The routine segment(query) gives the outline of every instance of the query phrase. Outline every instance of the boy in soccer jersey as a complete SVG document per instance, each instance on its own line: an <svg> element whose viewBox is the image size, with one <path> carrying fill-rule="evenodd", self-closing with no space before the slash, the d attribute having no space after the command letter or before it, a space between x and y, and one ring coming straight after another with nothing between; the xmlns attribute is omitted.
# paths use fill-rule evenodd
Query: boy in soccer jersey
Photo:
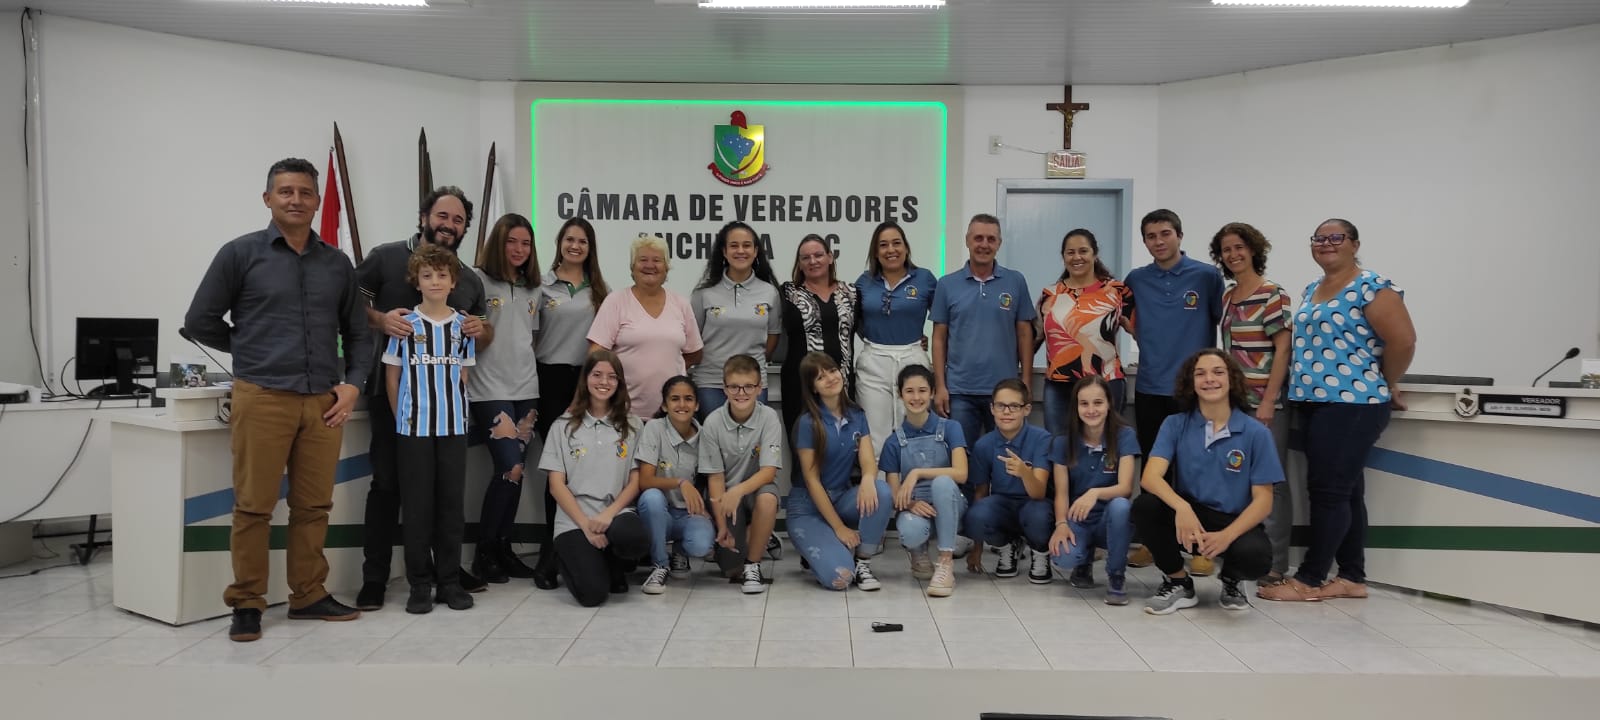
<svg viewBox="0 0 1600 720"><path fill-rule="evenodd" d="M406 570L411 592L405 610L415 615L430 612L438 601L457 611L473 607L473 600L461 584L460 565L464 528L464 482L468 404L465 390L468 368L475 363L475 341L463 332L464 317L448 306L448 296L456 284L459 264L451 252L432 245L418 246L409 261L407 280L421 292L423 302L405 317L413 328L410 338L390 337L381 361L386 365L387 394L396 423L398 472Z"/></svg>

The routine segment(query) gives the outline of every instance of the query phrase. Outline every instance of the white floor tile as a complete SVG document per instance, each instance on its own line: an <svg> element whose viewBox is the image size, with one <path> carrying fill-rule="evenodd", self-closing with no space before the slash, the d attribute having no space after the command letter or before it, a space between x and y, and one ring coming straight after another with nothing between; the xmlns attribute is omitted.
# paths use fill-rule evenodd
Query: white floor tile
<svg viewBox="0 0 1600 720"><path fill-rule="evenodd" d="M935 619L953 618L1015 618L1016 615L1006 598L995 594L988 595L964 592L959 582L952 597L940 598L928 598L928 606Z"/></svg>
<svg viewBox="0 0 1600 720"><path fill-rule="evenodd" d="M437 637L397 637L389 641L362 660L362 665L456 665L481 642L481 638Z"/></svg>
<svg viewBox="0 0 1600 720"><path fill-rule="evenodd" d="M848 616L845 592L829 591L816 587L814 582L802 589L788 585L775 591L776 585L769 587L765 616L769 618L778 617L827 617L844 618Z"/></svg>
<svg viewBox="0 0 1600 720"><path fill-rule="evenodd" d="M676 625L671 629L670 638L674 640L704 640L735 641L748 640L755 643L761 636L763 617L742 617L736 616L720 618L710 617L678 618Z"/></svg>
<svg viewBox="0 0 1600 720"><path fill-rule="evenodd" d="M964 669L1047 670L1050 666L1034 642L948 642L944 643L952 667Z"/></svg>
<svg viewBox="0 0 1600 720"><path fill-rule="evenodd" d="M461 661L461 665L507 665L530 666L555 666L574 642L570 639L552 639L490 638L484 640Z"/></svg>
<svg viewBox="0 0 1600 720"><path fill-rule="evenodd" d="M1360 645L1367 646L1385 646L1396 647L1400 645L1398 641L1362 623L1352 620L1341 622L1313 623L1286 623L1285 627L1310 644L1319 647Z"/></svg>
<svg viewBox="0 0 1600 720"><path fill-rule="evenodd" d="M364 612L361 617L353 621L337 622L303 622L297 623L309 626L309 631L304 635L320 637L348 637L391 638L413 625L444 611L440 608L427 615L414 615L405 613L402 608L395 607L375 612Z"/></svg>
<svg viewBox="0 0 1600 720"><path fill-rule="evenodd" d="M667 640L663 638L603 639L581 638L575 641L560 661L560 666L617 667L655 667Z"/></svg>
<svg viewBox="0 0 1600 720"><path fill-rule="evenodd" d="M516 638L533 639L573 639L579 636L594 616L592 612L572 614L563 613L542 615L519 612L514 612L491 631L487 637L506 639Z"/></svg>
<svg viewBox="0 0 1600 720"><path fill-rule="evenodd" d="M1561 648L1517 649L1513 653L1542 667L1558 675L1566 677L1600 677L1600 650L1587 647Z"/></svg>
<svg viewBox="0 0 1600 720"><path fill-rule="evenodd" d="M205 666L210 665L257 665L292 642L293 638L264 638L251 642L234 642L223 636L205 638L164 661L163 665Z"/></svg>
<svg viewBox="0 0 1600 720"><path fill-rule="evenodd" d="M204 638L223 633L230 626L231 616L217 618L176 626L140 617L138 626L120 637L128 638Z"/></svg>
<svg viewBox="0 0 1600 720"><path fill-rule="evenodd" d="M818 667L847 668L853 666L851 644L848 640L842 641L777 641L763 639L758 650L757 667Z"/></svg>
<svg viewBox="0 0 1600 720"><path fill-rule="evenodd" d="M1335 608L1356 619L1369 624L1436 624L1445 622L1439 618L1424 611L1405 601L1380 597L1370 597L1366 599L1332 599L1323 601L1322 604Z"/></svg>
<svg viewBox="0 0 1600 720"><path fill-rule="evenodd" d="M386 638L348 638L302 637L291 642L281 650L265 659L262 663L270 665L356 665L386 642Z"/></svg>
<svg viewBox="0 0 1600 720"><path fill-rule="evenodd" d="M1214 644L1214 640L1180 613L1163 616L1153 616L1142 613L1113 621L1111 626L1125 642L1136 648L1143 646L1196 644L1201 645Z"/></svg>
<svg viewBox="0 0 1600 720"><path fill-rule="evenodd" d="M1318 602L1278 602L1252 597L1251 601L1254 609L1281 623L1339 622L1352 620L1351 616L1345 613L1330 603Z"/></svg>
<svg viewBox="0 0 1600 720"><path fill-rule="evenodd" d="M730 593L696 587L683 607L682 617L702 617L761 616L765 614L769 594L744 595L736 590Z"/></svg>
<svg viewBox="0 0 1600 720"><path fill-rule="evenodd" d="M1224 643L1224 647L1236 658L1258 673L1303 673L1342 674L1348 672L1347 668L1317 648L1302 642L1297 645L1282 643Z"/></svg>
<svg viewBox="0 0 1600 720"><path fill-rule="evenodd" d="M1549 671L1504 649L1494 648L1479 649L1475 648L1419 648L1418 652L1457 674L1482 675L1550 675Z"/></svg>
<svg viewBox="0 0 1600 720"><path fill-rule="evenodd" d="M29 635L85 613L73 612L17 611L0 613L0 637L19 637Z"/></svg>
<svg viewBox="0 0 1600 720"><path fill-rule="evenodd" d="M1365 646L1340 646L1321 648L1323 652L1354 672L1368 674L1450 674L1449 670L1429 659L1416 650L1408 648Z"/></svg>
<svg viewBox="0 0 1600 720"><path fill-rule="evenodd" d="M645 615L675 617L680 614L691 592L688 588L669 588L667 593L654 596L642 594L637 587L632 587L628 593L611 595L603 605L599 607L596 613L597 617L609 616L634 617Z"/></svg>
<svg viewBox="0 0 1600 720"><path fill-rule="evenodd" d="M720 668L745 668L754 667L760 640L754 638L730 640L680 638L675 635L667 643L657 663L657 667Z"/></svg>
<svg viewBox="0 0 1600 720"><path fill-rule="evenodd" d="M1097 616L1088 618L1074 617L1059 619L1038 619L1030 617L1022 620L1024 626L1032 639L1039 643L1078 644L1124 642L1111 626Z"/></svg>
<svg viewBox="0 0 1600 720"><path fill-rule="evenodd" d="M997 618L944 617L936 620L942 639L947 643L992 643L996 644L1017 643L1031 643L1032 639L1020 621L1013 617Z"/></svg>
<svg viewBox="0 0 1600 720"><path fill-rule="evenodd" d="M851 640L850 620L843 617L812 618L808 617L777 617L767 616L764 620L761 632L761 641L783 643L812 641L820 643L847 643Z"/></svg>
<svg viewBox="0 0 1600 720"><path fill-rule="evenodd" d="M854 668L903 668L926 669L951 667L951 662L944 643L938 641L914 640L905 642L891 641L882 641L872 638L862 638L853 642Z"/></svg>
<svg viewBox="0 0 1600 720"><path fill-rule="evenodd" d="M1133 649L1123 642L1087 643L1053 642L1040 640L1035 642L1054 670L1116 671L1149 671L1150 667Z"/></svg>
<svg viewBox="0 0 1600 720"><path fill-rule="evenodd" d="M943 642L938 627L932 617L914 618L882 618L863 617L849 619L850 638L857 649L861 648L863 644L882 645L891 645L930 642ZM891 632L876 632L871 628L874 622L896 624L901 626L902 630Z"/></svg>
<svg viewBox="0 0 1600 720"><path fill-rule="evenodd" d="M35 632L30 636L35 637L88 637L111 638L122 636L150 621L113 608L108 610L99 610L83 613Z"/></svg>
<svg viewBox="0 0 1600 720"><path fill-rule="evenodd" d="M1250 672L1249 668L1221 646L1208 640L1208 644L1189 644L1177 645L1164 643L1153 645L1131 645L1152 670L1159 672Z"/></svg>
<svg viewBox="0 0 1600 720"><path fill-rule="evenodd" d="M1446 601L1429 598L1420 598L1414 604L1417 608L1446 622L1459 625L1466 624L1493 624L1516 625L1528 624L1526 620L1492 605Z"/></svg>
<svg viewBox="0 0 1600 720"><path fill-rule="evenodd" d="M1484 648L1493 647L1487 641L1456 626L1437 624L1409 625L1410 624L1396 625L1381 624L1371 626L1378 631L1394 639L1405 647L1415 648L1434 647Z"/></svg>
<svg viewBox="0 0 1600 720"><path fill-rule="evenodd" d="M157 665L198 643L203 638L114 638L66 661L66 665Z"/></svg>
<svg viewBox="0 0 1600 720"><path fill-rule="evenodd" d="M1304 644L1304 640L1284 626L1258 613L1236 613L1226 617L1214 618L1210 617L1193 620L1193 624L1219 643L1228 644Z"/></svg>
<svg viewBox="0 0 1600 720"><path fill-rule="evenodd" d="M597 614L584 628L579 637L586 639L625 639L629 640L654 639L665 639L670 636L678 617L671 615L650 614L634 616L604 616Z"/></svg>
<svg viewBox="0 0 1600 720"><path fill-rule="evenodd" d="M398 632L394 637L411 638L417 637L436 638L484 638L506 619L506 614L481 612L476 608L463 611L455 611L439 605L434 611L421 616Z"/></svg>
<svg viewBox="0 0 1600 720"><path fill-rule="evenodd" d="M16 664L21 665L54 665L106 642L105 638L30 638L15 639L0 645L0 665Z"/></svg>
<svg viewBox="0 0 1600 720"><path fill-rule="evenodd" d="M1533 624L1523 625L1458 625L1457 627L1483 639L1498 647L1515 650L1530 649L1588 649L1576 640L1556 634Z"/></svg>

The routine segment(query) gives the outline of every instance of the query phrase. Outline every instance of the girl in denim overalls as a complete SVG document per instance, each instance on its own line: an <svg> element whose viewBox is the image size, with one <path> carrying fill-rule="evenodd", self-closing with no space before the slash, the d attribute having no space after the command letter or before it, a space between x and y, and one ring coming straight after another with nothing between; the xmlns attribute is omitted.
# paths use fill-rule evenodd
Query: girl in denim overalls
<svg viewBox="0 0 1600 720"><path fill-rule="evenodd" d="M966 443L960 424L930 413L933 379L932 371L921 365L911 365L900 371L897 381L898 391L905 410L905 421L886 439L879 457L879 469L886 474L898 511L897 526L903 546L910 552L913 576L920 580L928 580L927 595L934 597L950 597L954 588L953 553L961 519L967 504L959 486L967 477ZM931 535L936 544L939 559L931 563L928 547Z"/></svg>

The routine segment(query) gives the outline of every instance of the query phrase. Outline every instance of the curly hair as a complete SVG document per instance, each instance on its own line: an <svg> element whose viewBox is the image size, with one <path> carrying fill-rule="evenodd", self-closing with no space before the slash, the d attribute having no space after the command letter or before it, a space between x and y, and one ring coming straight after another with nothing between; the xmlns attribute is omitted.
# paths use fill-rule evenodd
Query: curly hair
<svg viewBox="0 0 1600 720"><path fill-rule="evenodd" d="M1221 359L1227 368L1229 383L1229 405L1235 409L1247 408L1247 388L1246 381L1241 365L1224 351L1216 348L1206 348L1195 353L1184 362L1177 377L1174 398L1185 412L1195 409L1199 403L1194 381L1195 370L1200 359L1207 356L1213 356Z"/></svg>
<svg viewBox="0 0 1600 720"><path fill-rule="evenodd" d="M424 243L418 246L413 252L407 264L406 282L410 285L416 287L422 269L427 268L447 273L453 283L459 281L458 260L454 253L436 245Z"/></svg>
<svg viewBox="0 0 1600 720"><path fill-rule="evenodd" d="M1222 260L1222 240L1230 234L1239 237L1251 253L1252 268L1257 275L1265 275L1267 256L1273 247L1260 231L1247 223L1239 222L1231 222L1224 225L1213 237L1210 244L1210 256L1226 278L1233 279L1235 275Z"/></svg>

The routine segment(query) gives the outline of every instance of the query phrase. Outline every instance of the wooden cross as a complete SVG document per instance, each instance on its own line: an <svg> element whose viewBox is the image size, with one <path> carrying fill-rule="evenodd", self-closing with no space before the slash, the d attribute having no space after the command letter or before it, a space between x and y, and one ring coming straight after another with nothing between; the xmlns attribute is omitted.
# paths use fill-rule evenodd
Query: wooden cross
<svg viewBox="0 0 1600 720"><path fill-rule="evenodd" d="M1065 85L1063 101L1058 103L1046 103L1045 110L1059 112L1063 117L1063 149L1072 149L1072 132L1074 117L1078 112L1090 110L1090 103L1075 103L1072 99L1072 85Z"/></svg>

